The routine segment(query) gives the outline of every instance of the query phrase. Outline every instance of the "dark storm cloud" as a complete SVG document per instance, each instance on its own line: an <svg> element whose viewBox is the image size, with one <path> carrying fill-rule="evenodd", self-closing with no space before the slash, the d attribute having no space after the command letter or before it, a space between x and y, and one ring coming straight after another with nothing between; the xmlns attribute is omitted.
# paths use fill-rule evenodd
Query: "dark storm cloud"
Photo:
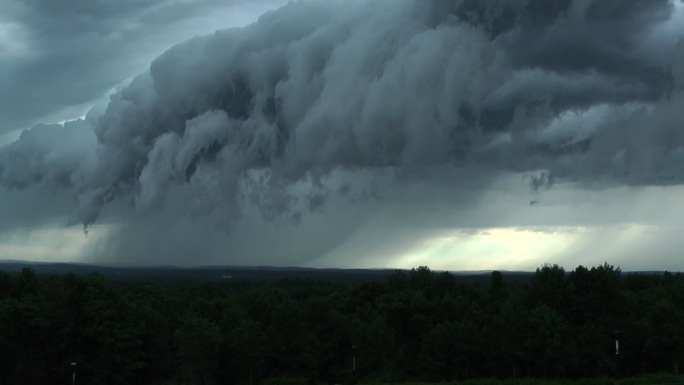
<svg viewBox="0 0 684 385"><path fill-rule="evenodd" d="M145 0L100 1L78 0L57 1L37 0L7 0L0 3L0 101L0 133L29 127L42 119L49 119L51 115L62 119L74 117L58 115L65 109L89 103L101 97L113 87L144 67L140 59L147 61L155 54L174 43L173 38L186 38L193 35L184 31L184 23L211 12L224 11L241 2L233 0L205 0L193 3L170 0ZM206 27L199 29L205 33L212 31ZM251 4L265 4L269 1L258 1Z"/></svg>
<svg viewBox="0 0 684 385"><path fill-rule="evenodd" d="M149 70L113 97L101 118L65 125L72 134L90 125L90 132L72 144L60 144L43 135L44 127L36 127L0 152L0 182L15 187L39 185L73 191L76 204L73 221L89 226L110 209L122 224L128 221L163 226L175 217L200 216L229 227L246 211L257 209L268 221L283 218L297 222L308 211L319 212L332 199L361 200L408 188L417 178L446 180L440 189L460 192L461 203L470 202L502 173L544 170L543 180L608 181L615 184L659 184L679 182L684 174L684 136L681 132L684 53L679 30L658 34L676 11L669 1L535 0L505 1L381 0L359 1L296 2L264 16L244 29L223 31L179 44L155 60ZM177 11L159 7L147 17L174 18ZM103 24L122 22L127 18L114 12ZM125 2L132 11L149 2ZM158 221L139 215L161 211ZM82 150L66 156L62 149L73 146ZM104 13L84 5L83 14ZM117 213L119 205L132 207Z"/></svg>
<svg viewBox="0 0 684 385"><path fill-rule="evenodd" d="M519 2L483 1L448 2L460 18L484 26L496 43L505 48L513 67L519 69L535 69L525 76L539 78L521 82L521 87L508 98L500 98L487 107L500 114L504 111L510 112L525 98L548 98L555 112L571 108L588 107L597 103L621 103L632 100L656 100L671 89L672 79L665 67L669 64L646 50L642 37L653 25L668 19L673 11L673 4L667 0L641 0L619 1L572 0L544 1L531 0Z"/></svg>

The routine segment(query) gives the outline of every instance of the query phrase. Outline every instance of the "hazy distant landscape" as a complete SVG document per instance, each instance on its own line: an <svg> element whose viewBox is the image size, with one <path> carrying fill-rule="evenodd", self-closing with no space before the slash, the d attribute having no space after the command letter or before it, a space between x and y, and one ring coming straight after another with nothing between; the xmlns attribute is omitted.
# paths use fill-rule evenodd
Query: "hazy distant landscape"
<svg viewBox="0 0 684 385"><path fill-rule="evenodd" d="M160 281L229 282L275 282L285 280L318 280L343 283L351 283L367 280L378 280L385 279L400 269L334 269L293 267L243 266L208 266L188 267L150 266L144 267L95 265L68 263L41 263L21 261L0 261L0 271L11 272L19 272L24 268L30 268L38 274L45 275L59 275L70 273L81 275L86 275L94 273L119 281ZM477 283L488 282L491 271L482 272L451 272L457 281L465 283ZM524 282L533 276L532 272L504 272L505 277L514 282Z"/></svg>

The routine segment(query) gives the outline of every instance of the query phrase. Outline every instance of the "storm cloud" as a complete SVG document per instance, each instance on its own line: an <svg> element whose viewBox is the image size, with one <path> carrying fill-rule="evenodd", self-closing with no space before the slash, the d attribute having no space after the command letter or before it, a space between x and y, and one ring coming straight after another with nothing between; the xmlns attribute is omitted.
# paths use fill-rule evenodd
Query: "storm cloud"
<svg viewBox="0 0 684 385"><path fill-rule="evenodd" d="M236 9L243 3L238 0L204 0L193 2L170 0L141 1L137 0L108 1L70 0L57 2L44 0L5 0L0 5L0 110L0 134L30 127L40 121L61 121L82 115L96 100L106 96L116 85L145 69L151 60L173 44L200 33L210 33L220 26L239 24L240 13ZM255 0L241 13L260 12L275 6L285 4L284 0Z"/></svg>
<svg viewBox="0 0 684 385"><path fill-rule="evenodd" d="M668 0L513 0L296 1L266 14L249 26L197 37L172 48L153 61L149 69L112 97L105 111L61 126L38 125L24 132L20 139L0 150L0 183L10 188L59 190L73 195L72 222L90 226L105 217L115 218L122 238L145 244L146 232L134 230L141 238L132 237L131 229L154 228L158 239L167 227L154 227L160 223L177 223L178 232L187 234L197 216L229 230L251 213L268 222L283 220L315 227L314 213L350 203L386 199L402 202L412 196L423 206L426 194L403 193L422 180L430 194L448 192L446 201L467 207L503 175L527 172L535 191L559 181L591 186L680 184L684 176L684 49L681 12ZM120 32L128 16L98 8L90 11L106 14L113 34ZM162 7L146 13L146 18L166 20L176 12ZM37 99L15 99L27 117ZM79 74L64 74L78 84ZM68 62L55 66L73 71ZM322 254L323 244L310 254ZM347 225L364 221L361 215ZM132 10L142 3L129 1Z"/></svg>

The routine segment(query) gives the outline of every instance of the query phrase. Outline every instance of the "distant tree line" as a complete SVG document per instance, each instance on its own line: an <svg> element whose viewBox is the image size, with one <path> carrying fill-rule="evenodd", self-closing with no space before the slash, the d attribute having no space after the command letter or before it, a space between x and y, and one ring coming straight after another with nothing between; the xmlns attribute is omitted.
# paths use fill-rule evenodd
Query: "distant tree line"
<svg viewBox="0 0 684 385"><path fill-rule="evenodd" d="M680 274L625 274L608 264L588 269L581 266L569 273L556 265L540 267L527 284L507 284L502 273L493 272L488 284L461 284L452 273L434 273L426 267L397 272L385 280L338 285L317 281L283 282L279 284L227 283L158 285L153 283L123 284L97 276L40 276L28 268L17 274L0 273L0 384L70 384L72 362L76 362L77 384L273 384L280 383L325 384L357 382L452 381L480 378L520 378L572 379L638 375L666 371L677 375L684 355L684 276ZM620 355L615 355L615 337L620 339Z"/></svg>

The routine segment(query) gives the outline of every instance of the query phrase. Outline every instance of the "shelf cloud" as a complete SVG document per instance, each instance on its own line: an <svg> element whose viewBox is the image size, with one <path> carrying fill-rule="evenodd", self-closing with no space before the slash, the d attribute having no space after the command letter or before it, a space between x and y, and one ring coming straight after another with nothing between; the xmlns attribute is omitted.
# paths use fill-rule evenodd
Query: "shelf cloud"
<svg viewBox="0 0 684 385"><path fill-rule="evenodd" d="M59 125L37 125L0 150L0 184L11 189L59 191L72 197L71 223L87 227L113 217L120 226L139 229L153 214L155 226L199 216L227 229L255 212L262 220L298 222L315 212L396 196L425 179L430 194L414 196L415 205L445 191L458 198L456 204L471 205L503 175L526 172L532 192L567 182L589 186L680 185L684 179L684 46L681 29L673 27L684 22L680 8L668 0L460 0L410 0L296 1L266 14L244 28L225 30L179 43L154 60L148 70L112 96L105 110L92 110L86 118ZM108 15L103 25L112 35L126 30L128 8L140 7L142 3L130 0L112 10L82 8L85 15L97 12ZM145 22L165 22L181 12L168 6L145 12ZM22 93L16 119L46 112L31 110L36 98ZM63 74L79 88L79 73ZM49 27L54 22L31 19L31 25ZM74 52L65 54L64 60L76 60ZM67 62L49 64L70 68Z"/></svg>

